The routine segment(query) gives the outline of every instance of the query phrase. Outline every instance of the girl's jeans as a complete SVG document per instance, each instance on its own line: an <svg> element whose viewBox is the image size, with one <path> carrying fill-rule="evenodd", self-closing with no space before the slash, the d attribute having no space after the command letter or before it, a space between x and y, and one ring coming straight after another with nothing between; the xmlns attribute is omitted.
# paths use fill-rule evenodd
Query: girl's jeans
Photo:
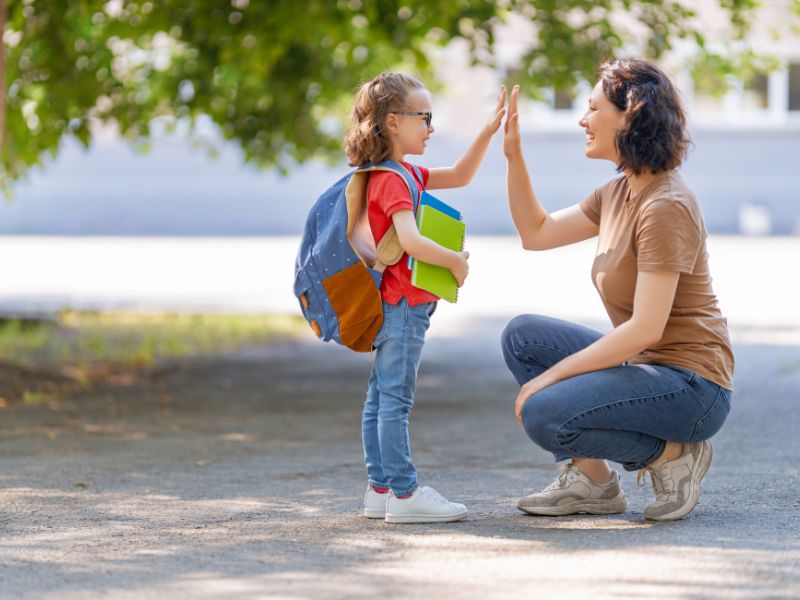
<svg viewBox="0 0 800 600"><path fill-rule="evenodd" d="M720 428L729 413L731 392L686 369L660 364L625 364L620 366L587 373L561 381L533 395L523 407L522 420L525 431L536 444L552 453L558 462L572 457L601 458L621 463L628 472L644 467L662 454L667 441L685 443L710 439ZM567 356L581 350L603 336L600 332L565 321L536 315L521 315L509 322L502 335L502 349L506 364L521 386Z"/></svg>
<svg viewBox="0 0 800 600"><path fill-rule="evenodd" d="M369 382L362 422L362 434L367 472L370 486L390 487L396 496L402 496L413 492L418 486L415 467L412 461L408 427L409 412L412 406L425 335L436 303L426 303L410 307L404 298L396 305L383 303L384 322L374 342L376 354Z"/></svg>

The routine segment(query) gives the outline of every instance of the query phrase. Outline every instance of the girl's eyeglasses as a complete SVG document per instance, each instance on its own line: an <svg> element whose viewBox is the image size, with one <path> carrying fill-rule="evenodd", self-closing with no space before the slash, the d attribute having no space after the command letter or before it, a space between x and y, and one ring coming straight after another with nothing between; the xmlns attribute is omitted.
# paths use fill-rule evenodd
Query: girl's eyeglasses
<svg viewBox="0 0 800 600"><path fill-rule="evenodd" d="M429 127L431 126L432 118L432 112L418 112L396 111L392 111L392 114L397 114L411 116L423 116L425 119L426 126Z"/></svg>

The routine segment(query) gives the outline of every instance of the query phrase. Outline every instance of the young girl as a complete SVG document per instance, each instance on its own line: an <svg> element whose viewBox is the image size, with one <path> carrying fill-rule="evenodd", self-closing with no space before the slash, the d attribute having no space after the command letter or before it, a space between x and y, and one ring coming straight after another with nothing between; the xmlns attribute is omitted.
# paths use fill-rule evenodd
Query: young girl
<svg viewBox="0 0 800 600"><path fill-rule="evenodd" d="M364 515L369 518L380 518L392 523L444 522L461 520L468 514L465 505L450 502L430 487L419 487L410 447L408 423L425 334L438 297L413 286L406 254L424 262L449 268L460 287L468 274L468 253L451 251L419 234L408 189L397 173L372 172L367 189L369 222L376 244L393 223L405 254L397 263L385 269L380 289L383 302L384 321L374 343L376 352L363 413L362 432L366 466L369 482L364 502ZM406 154L422 155L433 131L430 93L416 78L402 73L383 73L362 85L355 99L352 115L352 126L344 144L351 166L391 159L403 165L415 178L420 189L464 187L471 181L504 114L505 89L501 94L493 116L458 162L450 168L416 169L404 161Z"/></svg>

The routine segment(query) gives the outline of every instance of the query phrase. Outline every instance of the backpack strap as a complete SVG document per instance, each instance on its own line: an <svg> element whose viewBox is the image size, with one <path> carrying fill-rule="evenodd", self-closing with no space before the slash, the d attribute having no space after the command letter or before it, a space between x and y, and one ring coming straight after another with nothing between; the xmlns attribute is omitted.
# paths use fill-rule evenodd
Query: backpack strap
<svg viewBox="0 0 800 600"><path fill-rule="evenodd" d="M404 252L401 245L395 228L392 224L377 244L377 260L373 268L381 272L388 266L395 264L400 260ZM413 211L416 216L421 195L421 191L417 182L408 170L394 160L386 160L379 163L367 163L357 170L362 171L391 171L402 177L407 187L412 200ZM421 182L422 180L422 173L416 165L410 165Z"/></svg>
<svg viewBox="0 0 800 600"><path fill-rule="evenodd" d="M415 216L418 209L419 201L422 194L416 179L408 171L408 170L399 163L393 160L388 159L377 163L366 163L357 169L357 171L390 171L395 173L401 177L406 185L412 200L413 210ZM422 174L418 166L411 165L413 171L419 181L423 180Z"/></svg>

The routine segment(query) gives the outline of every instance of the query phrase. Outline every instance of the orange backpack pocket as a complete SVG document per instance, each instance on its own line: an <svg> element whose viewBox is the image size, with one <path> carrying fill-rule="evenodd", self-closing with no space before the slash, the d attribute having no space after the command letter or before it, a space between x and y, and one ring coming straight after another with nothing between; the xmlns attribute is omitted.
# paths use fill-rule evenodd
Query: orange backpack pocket
<svg viewBox="0 0 800 600"><path fill-rule="evenodd" d="M383 321L382 303L379 289L375 285L373 278L365 265L359 261L322 281L333 310L339 320L339 336L343 344L350 349L361 352L369 352L372 348L372 344L379 331Z"/></svg>

